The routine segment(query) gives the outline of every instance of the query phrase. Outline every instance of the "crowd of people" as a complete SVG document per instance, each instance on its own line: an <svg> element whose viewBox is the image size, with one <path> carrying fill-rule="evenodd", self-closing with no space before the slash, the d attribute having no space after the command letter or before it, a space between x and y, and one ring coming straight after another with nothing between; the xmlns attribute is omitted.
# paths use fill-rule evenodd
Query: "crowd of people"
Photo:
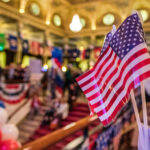
<svg viewBox="0 0 150 150"><path fill-rule="evenodd" d="M0 78L1 80L9 83L10 82L18 83L19 82L27 82L29 81L30 73L29 67L27 67L23 68L21 65L21 64L14 65L16 64L12 63L11 64L7 66L4 68L0 67Z"/></svg>
<svg viewBox="0 0 150 150"><path fill-rule="evenodd" d="M61 98L57 93L57 83L59 79L57 77L57 73L55 69L53 68L48 69L47 72L43 72L43 76L38 84L38 82L33 83L35 84L29 83L31 84L30 86L29 93L28 95L32 102L31 103L31 110L29 114L29 116L31 119L35 116L39 114L38 113L40 110L40 106L45 104L44 103L44 102L45 101L49 101L50 107L49 105L49 109L45 114L42 123L42 125L48 125L52 124L51 128L55 128L52 126L59 126L61 119L65 119L68 116L69 110L73 109L73 108L76 104L77 98L79 95L80 91L78 86L75 80L76 76L81 72L79 71L72 71L71 67L68 67L68 70L64 73L63 74L62 89ZM43 102L42 100L41 102L40 97L42 96L44 100Z"/></svg>

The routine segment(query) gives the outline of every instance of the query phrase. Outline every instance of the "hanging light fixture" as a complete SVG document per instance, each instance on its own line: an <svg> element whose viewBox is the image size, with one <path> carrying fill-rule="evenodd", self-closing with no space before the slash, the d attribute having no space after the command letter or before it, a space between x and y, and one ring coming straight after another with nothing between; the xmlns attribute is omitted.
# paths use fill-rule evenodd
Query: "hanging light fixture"
<svg viewBox="0 0 150 150"><path fill-rule="evenodd" d="M78 32L82 29L82 25L78 14L75 14L72 19L72 21L70 25L70 30L74 32Z"/></svg>

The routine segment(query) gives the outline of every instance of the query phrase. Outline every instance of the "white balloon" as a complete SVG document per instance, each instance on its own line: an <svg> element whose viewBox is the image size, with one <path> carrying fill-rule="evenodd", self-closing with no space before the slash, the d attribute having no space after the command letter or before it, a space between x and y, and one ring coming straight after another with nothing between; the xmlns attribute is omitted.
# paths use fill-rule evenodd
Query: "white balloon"
<svg viewBox="0 0 150 150"><path fill-rule="evenodd" d="M2 140L12 139L13 140L17 140L17 139L19 135L19 131L17 127L15 126L17 125L11 124L6 124L4 125L3 125L1 129L2 133L3 137L2 135Z"/></svg>
<svg viewBox="0 0 150 150"><path fill-rule="evenodd" d="M8 118L8 116L7 111L3 108L0 107L0 127L4 125L6 122Z"/></svg>

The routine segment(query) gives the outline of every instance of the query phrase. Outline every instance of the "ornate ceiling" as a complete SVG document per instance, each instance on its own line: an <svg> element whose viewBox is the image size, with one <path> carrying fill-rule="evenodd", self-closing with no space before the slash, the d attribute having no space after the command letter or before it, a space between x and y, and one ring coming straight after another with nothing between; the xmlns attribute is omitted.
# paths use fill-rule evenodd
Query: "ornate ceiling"
<svg viewBox="0 0 150 150"><path fill-rule="evenodd" d="M38 27L42 29L50 29L52 32L57 33L69 38L82 37L80 38L87 37L93 39L94 39L94 37L103 35L111 29L112 24L105 25L103 19L104 21L104 16L110 14L114 16L114 20L113 24L118 25L135 9L139 10L143 9L147 11L149 15L149 17L144 24L145 30L149 30L150 32L150 0L6 0L9 2L2 2L5 0L0 0L0 7L2 7L2 4L8 5L14 9L16 9L14 13L21 12L20 9L23 9L24 14L23 12L22 17L20 18L25 20L24 22L31 24L31 19L33 26L36 22L36 26L38 29ZM72 20L72 16L76 13L85 21L85 25L81 31L77 33L72 32L69 28L69 24L70 24ZM111 21L108 17L107 21ZM30 18L30 21L27 20ZM13 10L10 11L13 12ZM0 12L1 14L1 9ZM10 16L12 15L11 13Z"/></svg>

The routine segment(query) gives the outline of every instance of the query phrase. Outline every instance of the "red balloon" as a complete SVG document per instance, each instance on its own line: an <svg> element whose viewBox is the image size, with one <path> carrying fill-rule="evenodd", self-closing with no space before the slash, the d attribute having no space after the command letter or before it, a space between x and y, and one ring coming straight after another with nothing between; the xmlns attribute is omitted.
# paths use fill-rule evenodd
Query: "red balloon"
<svg viewBox="0 0 150 150"><path fill-rule="evenodd" d="M19 148L19 146L17 142L18 141L10 140L6 140L1 142L0 143L0 150L15 150Z"/></svg>
<svg viewBox="0 0 150 150"><path fill-rule="evenodd" d="M2 139L2 133L0 129L0 142Z"/></svg>

